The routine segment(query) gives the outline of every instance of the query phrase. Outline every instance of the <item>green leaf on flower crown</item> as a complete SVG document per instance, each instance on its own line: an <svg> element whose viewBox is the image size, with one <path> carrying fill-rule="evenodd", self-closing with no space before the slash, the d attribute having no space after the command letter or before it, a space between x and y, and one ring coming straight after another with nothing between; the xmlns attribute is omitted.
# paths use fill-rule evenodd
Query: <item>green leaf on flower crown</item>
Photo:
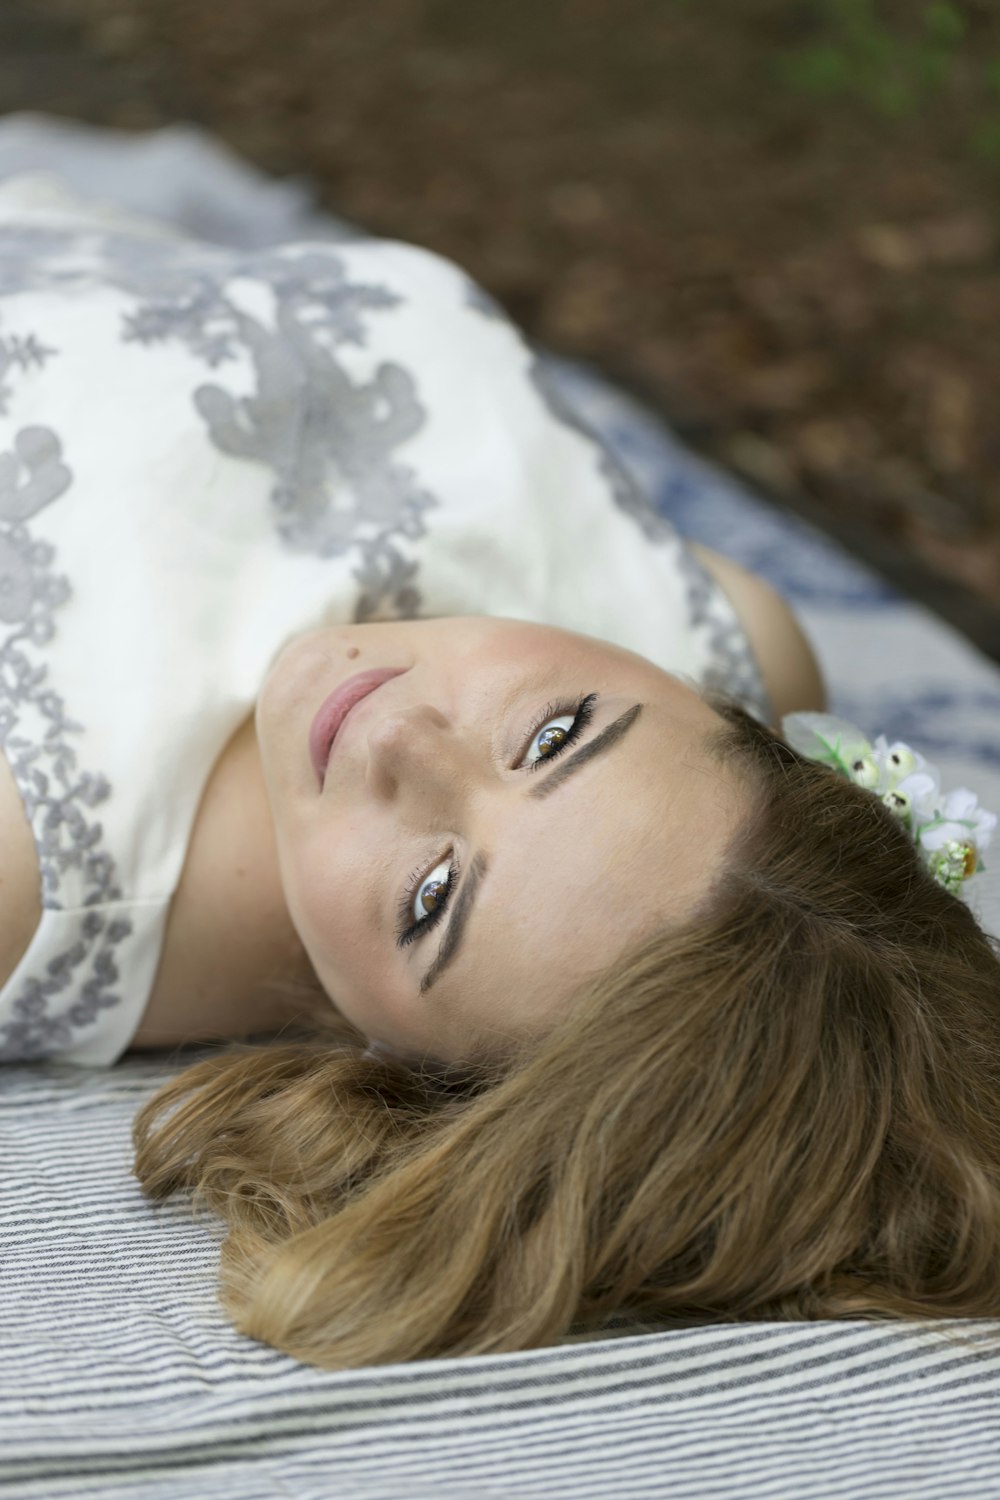
<svg viewBox="0 0 1000 1500"><path fill-rule="evenodd" d="M859 729L848 721L831 714L810 712L797 712L782 717L782 734L788 744L806 757L829 765L847 777L851 778L851 763L859 758L871 755L872 746Z"/></svg>

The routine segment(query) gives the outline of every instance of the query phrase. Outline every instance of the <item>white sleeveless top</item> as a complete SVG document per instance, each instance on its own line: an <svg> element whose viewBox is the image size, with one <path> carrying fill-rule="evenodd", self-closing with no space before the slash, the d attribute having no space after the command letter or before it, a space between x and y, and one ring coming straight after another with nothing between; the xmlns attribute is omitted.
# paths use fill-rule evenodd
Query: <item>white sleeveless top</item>
<svg viewBox="0 0 1000 1500"><path fill-rule="evenodd" d="M42 917L31 943L0 995L0 1061L53 1057L77 1065L112 1065L127 1048L146 1007L198 803L216 759L253 706L271 661L292 635L324 624L483 613L540 621L613 641L697 682L727 689L764 719L771 709L746 636L728 599L617 462L565 407L521 335L458 267L418 247L377 240L236 251L183 238L164 226L81 200L56 179L32 174L0 185L0 741L23 800L40 858Z"/></svg>

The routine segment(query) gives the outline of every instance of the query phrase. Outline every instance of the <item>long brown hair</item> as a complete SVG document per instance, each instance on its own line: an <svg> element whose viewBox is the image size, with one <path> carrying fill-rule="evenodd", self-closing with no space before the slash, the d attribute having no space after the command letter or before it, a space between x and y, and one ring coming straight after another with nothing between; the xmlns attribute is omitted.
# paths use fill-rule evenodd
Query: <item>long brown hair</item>
<svg viewBox="0 0 1000 1500"><path fill-rule="evenodd" d="M656 1328L735 1320L849 1318L947 1319L1000 1316L1000 944L982 931L968 907L929 877L903 828L873 795L799 755L730 698L705 692L722 721L706 748L740 771L749 808L697 913L613 961L540 1040L458 1073L409 1068L393 1057L364 1055L365 1039L326 1002L312 1029L283 1040L243 1043L189 1066L144 1103L134 1120L135 1176L154 1201L184 1188L229 1224L221 1255L220 1302L238 1330L320 1368L525 1349L629 1317Z"/></svg>

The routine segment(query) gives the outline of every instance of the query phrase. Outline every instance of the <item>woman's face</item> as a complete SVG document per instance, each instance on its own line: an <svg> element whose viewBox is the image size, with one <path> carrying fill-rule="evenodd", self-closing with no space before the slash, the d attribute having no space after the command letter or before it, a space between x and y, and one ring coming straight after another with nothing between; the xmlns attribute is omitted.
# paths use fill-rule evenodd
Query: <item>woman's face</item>
<svg viewBox="0 0 1000 1500"><path fill-rule="evenodd" d="M339 1010L363 1032L408 1059L460 1060L516 1036L541 1035L584 981L603 970L614 954L668 920L685 917L706 887L743 812L736 779L704 750L704 739L721 721L693 688L630 651L557 628L492 617L447 618L322 628L293 638L273 661L256 706L256 729L289 913L319 980ZM321 702L360 670L405 668L363 699L342 723L321 785L309 752L309 731Z"/></svg>

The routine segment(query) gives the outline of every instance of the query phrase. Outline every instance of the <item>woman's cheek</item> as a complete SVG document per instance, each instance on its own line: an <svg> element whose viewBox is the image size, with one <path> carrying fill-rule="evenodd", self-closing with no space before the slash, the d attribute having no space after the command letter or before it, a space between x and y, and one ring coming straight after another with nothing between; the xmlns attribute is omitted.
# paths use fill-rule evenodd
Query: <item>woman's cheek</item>
<svg viewBox="0 0 1000 1500"><path fill-rule="evenodd" d="M298 896L300 935L310 951L314 965L336 965L338 958L342 962L350 956L352 934L357 936L359 915L351 909L351 881L332 878L329 869L305 867Z"/></svg>

